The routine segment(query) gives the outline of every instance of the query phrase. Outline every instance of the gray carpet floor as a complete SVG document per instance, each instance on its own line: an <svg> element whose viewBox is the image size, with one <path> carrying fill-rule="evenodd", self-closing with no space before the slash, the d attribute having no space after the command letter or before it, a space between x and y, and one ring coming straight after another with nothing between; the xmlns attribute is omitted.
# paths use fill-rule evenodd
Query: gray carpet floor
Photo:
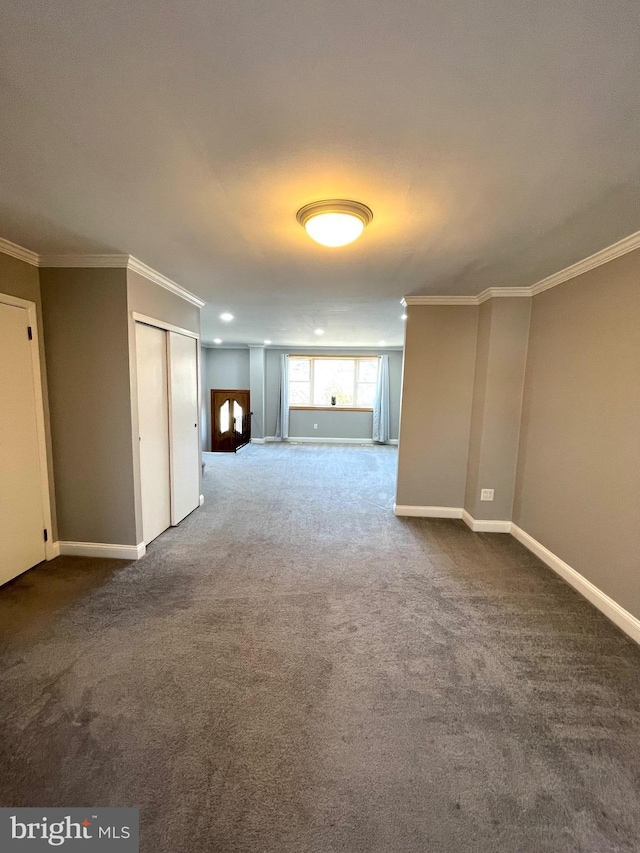
<svg viewBox="0 0 640 853"><path fill-rule="evenodd" d="M306 853L477 853L532 853L636 851L640 848L640 649L508 535L471 533L462 522L395 518L392 512L396 458L393 447L250 445L237 455L206 455L205 504L177 528L158 538L140 563L64 558L34 569L0 590L0 804L15 806L140 806L143 853Z"/></svg>

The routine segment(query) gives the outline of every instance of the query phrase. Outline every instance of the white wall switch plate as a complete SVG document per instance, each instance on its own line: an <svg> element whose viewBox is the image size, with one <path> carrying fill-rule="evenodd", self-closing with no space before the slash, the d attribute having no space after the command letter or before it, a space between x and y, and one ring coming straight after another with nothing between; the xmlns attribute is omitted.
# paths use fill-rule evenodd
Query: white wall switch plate
<svg viewBox="0 0 640 853"><path fill-rule="evenodd" d="M313 427L316 431L318 428L318 424L314 424Z"/></svg>
<svg viewBox="0 0 640 853"><path fill-rule="evenodd" d="M481 501L494 501L494 489L481 489Z"/></svg>

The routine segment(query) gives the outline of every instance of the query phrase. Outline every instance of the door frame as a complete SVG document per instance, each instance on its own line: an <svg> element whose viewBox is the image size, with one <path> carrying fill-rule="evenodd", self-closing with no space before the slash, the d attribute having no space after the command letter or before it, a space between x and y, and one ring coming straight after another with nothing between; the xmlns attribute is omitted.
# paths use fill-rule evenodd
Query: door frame
<svg viewBox="0 0 640 853"><path fill-rule="evenodd" d="M40 494L42 505L44 523L48 536L45 546L45 560L52 560L59 555L59 543L53 539L52 520L52 497L53 491L49 473L49 456L46 439L45 420L45 411L43 391L43 380L40 359L40 337L36 302L22 299L8 294L0 293L0 303L26 310L28 323L32 331L31 359L34 382L36 426L40 475Z"/></svg>
<svg viewBox="0 0 640 853"><path fill-rule="evenodd" d="M200 457L202 461L201 424L202 411L200 334L164 321L135 311L131 311L131 317L134 324L139 323L161 329L168 332L174 332L192 338L196 340L197 407L198 419L198 436ZM132 398L132 414L135 409L135 419L132 419L134 447L138 448L138 414L137 383L136 385L135 406ZM141 509L142 503L139 454L136 458L134 451L137 466L136 501L140 508L140 526L141 524ZM173 462L170 446L170 488L171 526L176 526L174 522L173 495ZM168 381L169 436L171 436L172 425L171 400L171 383ZM167 369L169 370L170 347L169 339L167 335ZM199 498L199 505L202 506L205 497L200 493ZM200 489L203 483L200 478ZM138 515L136 510L136 520Z"/></svg>

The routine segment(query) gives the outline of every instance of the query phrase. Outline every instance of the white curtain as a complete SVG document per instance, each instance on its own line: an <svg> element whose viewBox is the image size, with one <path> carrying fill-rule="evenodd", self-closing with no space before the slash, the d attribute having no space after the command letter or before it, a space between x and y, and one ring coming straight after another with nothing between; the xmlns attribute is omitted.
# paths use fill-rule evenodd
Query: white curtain
<svg viewBox="0 0 640 853"><path fill-rule="evenodd" d="M280 389L276 426L276 437L282 440L289 439L289 356L284 354L281 356Z"/></svg>
<svg viewBox="0 0 640 853"><path fill-rule="evenodd" d="M388 355L379 356L376 390L373 407L373 430L372 437L374 442L387 444L389 440L389 359Z"/></svg>

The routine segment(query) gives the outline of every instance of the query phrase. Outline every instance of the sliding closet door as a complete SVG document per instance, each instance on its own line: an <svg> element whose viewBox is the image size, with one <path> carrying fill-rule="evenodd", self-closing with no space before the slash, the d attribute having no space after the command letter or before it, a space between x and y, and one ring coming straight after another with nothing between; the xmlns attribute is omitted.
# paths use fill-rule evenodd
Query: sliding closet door
<svg viewBox="0 0 640 853"><path fill-rule="evenodd" d="M172 486L171 523L175 526L187 515L199 506L199 480L200 458L198 420L198 378L197 345L196 339L173 332L168 332L169 340L169 382L171 461Z"/></svg>
<svg viewBox="0 0 640 853"><path fill-rule="evenodd" d="M168 380L167 334L164 330L136 322L138 405L140 447L140 467L142 502L143 539L147 545L171 525Z"/></svg>

